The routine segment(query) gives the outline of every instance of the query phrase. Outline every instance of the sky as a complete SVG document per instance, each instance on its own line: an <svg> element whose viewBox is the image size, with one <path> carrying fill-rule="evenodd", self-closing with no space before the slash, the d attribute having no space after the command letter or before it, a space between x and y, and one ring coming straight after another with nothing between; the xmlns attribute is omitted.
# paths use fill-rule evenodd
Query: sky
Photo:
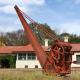
<svg viewBox="0 0 80 80"><path fill-rule="evenodd" d="M59 33L67 32L67 33L80 35L80 0L0 0L0 32L6 32L17 31L19 29L23 29L23 28L20 21L19 20L17 15L14 9L14 6L17 5L18 5L19 8L29 16L35 21L41 23L47 23L51 28L51 29L55 30Z"/></svg>

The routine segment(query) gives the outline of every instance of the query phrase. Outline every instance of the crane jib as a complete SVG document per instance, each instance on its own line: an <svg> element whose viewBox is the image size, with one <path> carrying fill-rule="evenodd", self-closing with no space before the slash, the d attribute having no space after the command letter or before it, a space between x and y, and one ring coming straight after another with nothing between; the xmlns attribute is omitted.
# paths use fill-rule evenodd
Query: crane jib
<svg viewBox="0 0 80 80"><path fill-rule="evenodd" d="M46 61L47 57L46 58L46 53L41 46L38 41L36 37L30 28L28 24L24 18L21 12L20 13L20 9L16 6L14 7L21 22L27 35L30 36L28 38L34 49L38 58L41 65L43 67Z"/></svg>

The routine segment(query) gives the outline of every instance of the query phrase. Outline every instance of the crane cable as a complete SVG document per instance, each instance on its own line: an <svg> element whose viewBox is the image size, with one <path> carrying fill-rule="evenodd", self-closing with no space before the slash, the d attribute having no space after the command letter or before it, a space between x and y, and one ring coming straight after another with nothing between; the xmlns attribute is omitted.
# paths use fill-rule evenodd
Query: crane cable
<svg viewBox="0 0 80 80"><path fill-rule="evenodd" d="M27 18L30 22L31 23L34 25L35 23L35 27L36 27L42 31L43 31L43 33L49 37L53 40L55 40L59 38L57 36L52 34L51 31L50 32L47 28L41 27L44 26L37 23L37 22L32 19L26 14L22 11L20 9L20 11L25 18Z"/></svg>

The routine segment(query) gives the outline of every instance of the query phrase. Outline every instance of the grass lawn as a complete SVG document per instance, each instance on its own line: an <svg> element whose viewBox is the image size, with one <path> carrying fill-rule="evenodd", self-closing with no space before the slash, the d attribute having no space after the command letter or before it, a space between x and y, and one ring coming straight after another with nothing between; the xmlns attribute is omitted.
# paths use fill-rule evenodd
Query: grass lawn
<svg viewBox="0 0 80 80"><path fill-rule="evenodd" d="M53 76L46 75L41 72L43 71L35 70L28 70L22 69L24 70L20 70L16 69L18 70L14 69L0 69L0 80L62 80L64 79L58 76L53 75ZM71 80L80 80L80 72L76 71L74 72L72 72L71 76Z"/></svg>

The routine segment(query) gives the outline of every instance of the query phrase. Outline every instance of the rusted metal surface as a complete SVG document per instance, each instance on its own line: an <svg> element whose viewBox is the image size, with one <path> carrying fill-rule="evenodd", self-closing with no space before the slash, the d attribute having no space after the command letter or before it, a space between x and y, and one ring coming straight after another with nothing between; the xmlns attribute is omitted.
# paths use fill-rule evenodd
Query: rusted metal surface
<svg viewBox="0 0 80 80"><path fill-rule="evenodd" d="M70 73L71 71L71 67L72 57L71 48L72 48L70 44L68 43L63 42L59 40L45 29L44 29L46 33L48 33L49 36L53 39L54 39L54 42L48 55L47 55L39 43L35 35L32 31L30 27L26 21L23 14L17 6L15 6L15 9L22 24L25 30L26 34L27 35L28 35L29 40L33 47L36 52L36 54L42 67L44 71L44 72L53 73L57 73L61 75L65 75ZM43 27L38 27L41 28Z"/></svg>
<svg viewBox="0 0 80 80"><path fill-rule="evenodd" d="M24 18L22 14L17 6L15 6L15 9L22 24L26 33L27 36L28 34L28 38L33 47L36 52L36 54L38 58L41 65L42 66L43 66L47 58L46 55L45 51L43 49L39 43L36 37L30 28L28 24Z"/></svg>
<svg viewBox="0 0 80 80"><path fill-rule="evenodd" d="M60 74L63 75L69 74L71 71L72 55L71 51L70 53L71 48L70 44L65 43L63 44L64 43L57 41L59 40L55 40L55 41L48 56L46 63L44 66L44 70L47 72L51 72L54 73L55 72Z"/></svg>

